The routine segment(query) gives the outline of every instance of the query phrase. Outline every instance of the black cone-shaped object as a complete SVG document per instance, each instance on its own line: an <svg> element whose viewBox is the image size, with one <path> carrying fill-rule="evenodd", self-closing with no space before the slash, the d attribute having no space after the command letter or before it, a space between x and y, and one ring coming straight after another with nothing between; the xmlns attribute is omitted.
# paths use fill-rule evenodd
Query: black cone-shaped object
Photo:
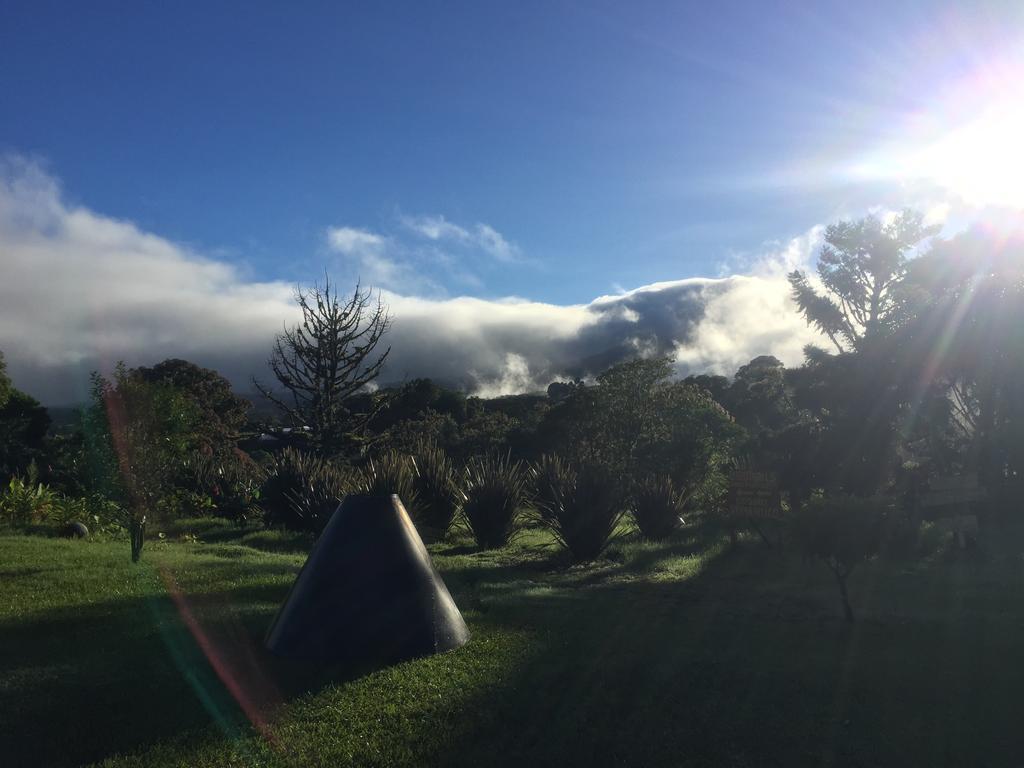
<svg viewBox="0 0 1024 768"><path fill-rule="evenodd" d="M267 634L267 648L280 656L362 668L455 649L469 640L468 629L398 496L347 495L332 516L313 549Z"/></svg>

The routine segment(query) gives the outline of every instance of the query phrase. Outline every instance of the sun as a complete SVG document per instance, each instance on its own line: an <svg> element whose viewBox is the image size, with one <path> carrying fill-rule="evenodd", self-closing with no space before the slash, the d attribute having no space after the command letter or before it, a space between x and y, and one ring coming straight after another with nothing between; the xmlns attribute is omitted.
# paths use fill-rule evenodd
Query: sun
<svg viewBox="0 0 1024 768"><path fill-rule="evenodd" d="M1024 209L1024 104L1015 102L993 106L979 117L959 127L917 151L910 151L902 162L901 176L929 180L958 195L967 203L980 206L993 205Z"/></svg>
<svg viewBox="0 0 1024 768"><path fill-rule="evenodd" d="M995 57L986 64L937 86L928 106L889 118L885 141L863 155L847 171L852 177L864 180L890 180L910 184L924 182L935 186L971 206L1024 209L1024 56L1016 55L1010 59Z"/></svg>

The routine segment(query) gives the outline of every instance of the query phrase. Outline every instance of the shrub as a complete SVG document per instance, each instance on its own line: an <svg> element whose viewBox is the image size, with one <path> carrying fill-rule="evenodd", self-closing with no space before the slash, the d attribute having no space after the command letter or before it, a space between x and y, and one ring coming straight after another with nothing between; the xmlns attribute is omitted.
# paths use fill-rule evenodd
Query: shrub
<svg viewBox="0 0 1024 768"><path fill-rule="evenodd" d="M264 520L268 526L282 526L291 530L305 530L318 534L342 498L353 485L347 473L324 460L289 447L274 456L270 470L260 492L260 504L264 511Z"/></svg>
<svg viewBox="0 0 1024 768"><path fill-rule="evenodd" d="M10 525L21 526L36 524L47 521L60 498L44 484L36 482L31 476L27 479L17 476L10 479L0 498L0 520Z"/></svg>
<svg viewBox="0 0 1024 768"><path fill-rule="evenodd" d="M654 541L667 539L680 524L684 508L693 494L693 489L679 489L669 476L649 477L642 481L634 494L633 505L633 517L643 537Z"/></svg>
<svg viewBox="0 0 1024 768"><path fill-rule="evenodd" d="M397 451L389 451L374 459L372 459L362 471L359 484L359 492L373 495L385 495L396 494L402 502L410 516L417 520L419 512L416 483L416 466L410 457Z"/></svg>
<svg viewBox="0 0 1024 768"><path fill-rule="evenodd" d="M543 523L551 518L552 512L559 504L562 496L572 480L573 474L568 464L557 455L543 454L540 459L531 469L531 474L533 482L533 495L534 507Z"/></svg>
<svg viewBox="0 0 1024 768"><path fill-rule="evenodd" d="M173 520L188 517L204 517L212 515L216 510L211 496L182 488L175 488L162 497L157 501L158 519L163 520Z"/></svg>
<svg viewBox="0 0 1024 768"><path fill-rule="evenodd" d="M198 452L188 460L185 468L195 492L194 503L188 506L189 516L205 516L212 513L231 519L242 525L258 513L261 487L266 478L266 472L245 452L235 449L217 454Z"/></svg>
<svg viewBox="0 0 1024 768"><path fill-rule="evenodd" d="M520 510L529 500L529 475L521 462L511 460L510 454L475 457L468 463L464 476L464 488L463 513L478 545L483 548L498 548L506 545L515 532Z"/></svg>
<svg viewBox="0 0 1024 768"><path fill-rule="evenodd" d="M822 560L830 569L835 577L840 594L846 620L851 622L855 619L848 598L847 581L850 574L858 564L872 557L877 553L882 542L889 502L884 499L843 496L812 499L793 520L794 539L800 544L806 554Z"/></svg>
<svg viewBox="0 0 1024 768"><path fill-rule="evenodd" d="M130 517L120 505L97 494L92 495L71 497L63 496L57 498L51 513L50 521L62 526L72 522L82 522L88 526L92 534L116 535L122 533Z"/></svg>
<svg viewBox="0 0 1024 768"><path fill-rule="evenodd" d="M559 473L546 476L549 483L544 491L551 496L536 504L542 520L562 546L569 551L575 561L592 560L599 556L607 546L624 512L624 499L620 485L613 474L598 466L590 465L577 472L563 465Z"/></svg>
<svg viewBox="0 0 1024 768"><path fill-rule="evenodd" d="M416 500L417 504L417 521L432 537L443 538L459 510L460 496L457 476L453 462L443 450L435 445L424 445L419 448L414 458Z"/></svg>

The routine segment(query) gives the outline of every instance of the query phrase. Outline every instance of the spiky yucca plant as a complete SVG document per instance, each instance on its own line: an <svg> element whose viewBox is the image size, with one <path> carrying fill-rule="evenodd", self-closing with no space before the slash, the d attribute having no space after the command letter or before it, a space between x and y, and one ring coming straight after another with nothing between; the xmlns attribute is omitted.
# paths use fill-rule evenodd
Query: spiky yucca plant
<svg viewBox="0 0 1024 768"><path fill-rule="evenodd" d="M624 513L625 507L621 485L612 473L598 466L588 466L577 472L565 466L550 487L551 497L537 505L545 524L576 562L596 559L609 544Z"/></svg>
<svg viewBox="0 0 1024 768"><path fill-rule="evenodd" d="M668 538L680 525L684 508L693 494L693 488L679 488L669 476L647 477L634 492L633 509L633 517L644 538L651 540L662 540Z"/></svg>
<svg viewBox="0 0 1024 768"><path fill-rule="evenodd" d="M318 533L346 493L352 490L352 478L338 467L316 456L288 447L275 456L262 486L259 502L264 511L264 520L270 526L282 525L293 530L305 530Z"/></svg>
<svg viewBox="0 0 1024 768"><path fill-rule="evenodd" d="M542 523L549 520L557 508L566 489L572 481L573 473L568 464L555 454L544 454L537 463L531 467L531 474L533 482L533 505Z"/></svg>
<svg viewBox="0 0 1024 768"><path fill-rule="evenodd" d="M369 461L363 470L358 492L374 495L385 495L396 494L402 502L406 510L413 519L417 519L419 511L416 483L416 466L410 457L397 451L389 451Z"/></svg>
<svg viewBox="0 0 1024 768"><path fill-rule="evenodd" d="M412 459L415 473L415 486L417 502L417 523L429 537L439 539L445 536L460 508L461 494L454 464L444 450L435 445L421 445Z"/></svg>
<svg viewBox="0 0 1024 768"><path fill-rule="evenodd" d="M521 462L512 460L510 454L472 458L468 464L464 474L463 513L479 547L490 549L505 546L516 531L520 510L529 502L529 474Z"/></svg>

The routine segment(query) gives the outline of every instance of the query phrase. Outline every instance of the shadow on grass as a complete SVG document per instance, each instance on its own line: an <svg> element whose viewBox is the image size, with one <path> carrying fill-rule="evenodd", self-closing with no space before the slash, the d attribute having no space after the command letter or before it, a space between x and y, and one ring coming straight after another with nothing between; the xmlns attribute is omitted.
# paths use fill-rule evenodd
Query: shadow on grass
<svg viewBox="0 0 1024 768"><path fill-rule="evenodd" d="M513 625L529 620L540 630L535 651L498 695L475 703L490 713L456 748L423 758L423 765L780 765L1013 765L1024 748L1016 702L1024 677L1024 665L1016 663L1024 634L1020 621L969 621L955 612L904 622L869 614L850 627L840 617L836 605L771 591L771 583L790 585L805 572L789 560L751 548L715 559L687 584L628 582L578 589L536 591L493 607L486 620ZM797 610L777 610L795 600Z"/></svg>
<svg viewBox="0 0 1024 768"><path fill-rule="evenodd" d="M207 723L212 709L227 726L238 728L239 718L229 699L211 684L214 674L182 626L173 619L174 607L166 600L132 599L49 613L37 618L0 624L4 652L0 658L0 711L4 711L4 725L0 732L0 750L6 766L73 765L99 760L115 751L131 749Z"/></svg>
<svg viewBox="0 0 1024 768"><path fill-rule="evenodd" d="M651 573L662 559L696 556L703 545L686 534L661 546L638 546L592 568L570 567L554 549L523 560L505 553L435 553L455 600L467 613L474 639L462 651L391 668L338 689L330 686L359 676L286 663L262 651L262 637L288 585L268 582L293 567L276 561L199 563L195 568L216 568L219 579L242 566L256 582L184 597L114 601L0 626L4 649L0 662L0 711L6 716L0 744L5 765L74 765L121 752L146 753L155 742L183 743L173 761L188 763L190 751L219 765L237 744L262 745L248 726L265 723L285 745L259 754L270 764L429 765L1003 765L1024 751L1024 733L1017 726L1017 698L1024 681L1024 665L1016 664L1024 638L1020 606L965 622L954 594L932 618L898 622L873 613L850 628L841 620L828 583L807 591L808 570L789 556L754 545L706 558L685 582L620 578ZM891 589L930 590L935 586L901 586L864 578L860 606ZM501 639L526 630L531 641L493 669L486 666L507 649Z"/></svg>

